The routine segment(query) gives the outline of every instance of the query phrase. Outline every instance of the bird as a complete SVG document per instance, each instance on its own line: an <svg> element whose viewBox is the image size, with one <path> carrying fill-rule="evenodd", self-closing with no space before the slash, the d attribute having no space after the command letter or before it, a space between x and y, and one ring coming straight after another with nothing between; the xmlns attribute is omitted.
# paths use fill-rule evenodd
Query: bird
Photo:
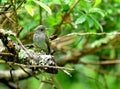
<svg viewBox="0 0 120 89"><path fill-rule="evenodd" d="M36 27L34 33L33 38L33 42L35 46L36 50L36 51L40 52L38 51L42 51L48 55L45 56L49 56L51 55L50 43L48 36L45 34L45 32L47 29L44 25L40 25ZM49 66L57 66L56 62L55 61L52 57L52 55L51 58L48 57L48 60L47 57L46 57L44 61L43 59L41 60L36 60L39 62L40 61L44 62L42 64ZM46 68L43 70L49 73L55 74L58 73L58 69L52 68Z"/></svg>
<svg viewBox="0 0 120 89"><path fill-rule="evenodd" d="M47 29L44 25L40 25L36 27L34 33L33 38L33 42L35 46L37 51L42 51L47 54L50 54L50 44L49 39L45 32Z"/></svg>

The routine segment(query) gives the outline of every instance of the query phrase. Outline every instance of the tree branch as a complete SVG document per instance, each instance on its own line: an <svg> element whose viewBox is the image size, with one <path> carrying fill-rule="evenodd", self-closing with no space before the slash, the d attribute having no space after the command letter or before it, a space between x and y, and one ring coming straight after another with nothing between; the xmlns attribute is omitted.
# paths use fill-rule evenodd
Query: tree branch
<svg viewBox="0 0 120 89"><path fill-rule="evenodd" d="M62 66L68 63L78 63L79 59L83 56L90 54L92 54L103 48L104 48L110 44L112 45L120 41L119 37L120 39L120 32L119 34L120 31L115 31L117 32L110 33L104 38L100 41L101 42L99 46L98 47L97 41L98 43L98 40L94 42L93 43L88 45L85 47L83 48L85 49L79 50L78 49L72 50L73 51L69 50L66 51L72 51L70 52L72 53L68 55L65 55L61 58L58 60L57 59L57 63L58 65L62 65ZM96 34L94 33L74 33L66 36L69 37L70 37L74 35L74 36L81 35ZM101 35L106 33L98 33L98 35ZM107 39L106 43L103 41L102 40L106 40ZM60 40L62 39L57 38ZM57 44L56 47L57 49Z"/></svg>
<svg viewBox="0 0 120 89"><path fill-rule="evenodd" d="M62 19L58 25L55 27L57 27L56 30L55 29L52 35L56 35L60 30L61 26L62 25L64 21L66 16L70 14L70 13L74 8L80 1L81 0L77 0L70 8L62 17Z"/></svg>

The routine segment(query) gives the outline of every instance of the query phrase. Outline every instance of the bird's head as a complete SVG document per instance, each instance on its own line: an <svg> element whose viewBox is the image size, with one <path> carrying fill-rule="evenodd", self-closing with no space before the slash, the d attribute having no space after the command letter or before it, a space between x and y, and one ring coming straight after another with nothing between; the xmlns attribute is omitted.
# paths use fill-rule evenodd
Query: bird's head
<svg viewBox="0 0 120 89"><path fill-rule="evenodd" d="M48 29L44 26L42 25L40 25L34 29L36 30L34 31L41 31L43 32Z"/></svg>

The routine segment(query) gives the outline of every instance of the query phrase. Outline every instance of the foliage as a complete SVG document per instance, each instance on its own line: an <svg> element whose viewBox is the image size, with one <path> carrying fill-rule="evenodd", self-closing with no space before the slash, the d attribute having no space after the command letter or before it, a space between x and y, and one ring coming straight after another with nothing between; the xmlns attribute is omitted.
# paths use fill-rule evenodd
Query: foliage
<svg viewBox="0 0 120 89"><path fill-rule="evenodd" d="M71 67L75 69L75 71L70 71L72 78L61 71L59 71L59 73L55 75L63 89L115 89L119 89L120 87L119 81L120 83L120 81L118 77L120 76L120 65L116 63L112 64L107 64L101 65L97 64L98 62L103 61L113 61L117 59L120 59L120 50L119 52L120 46L119 37L116 37L116 35L120 29L120 0L0 0L0 5L2 6L6 6L10 5L12 6L8 9L8 13L6 10L5 14L1 14L4 10L4 9L0 7L0 23L2 28L15 32L24 44L28 44L33 43L32 39L33 31L34 33L34 28L40 24L41 24L45 25L48 29L46 33L50 37L57 35L58 38L63 37L62 41L56 42L55 49L56 49L56 53L54 55L56 61L59 61L63 59L66 61L69 56L71 55L75 58L73 58L65 63L62 64L58 63L61 65L67 67ZM35 79L36 78L31 78L20 81L19 81L21 89L38 89L40 86L40 81ZM6 17L7 15L11 20L7 22L7 24L3 23ZM16 16L15 13L14 8L18 6L23 1L25 2L17 9L16 10ZM6 85L0 85L2 89L6 89ZM89 33L86 35L81 35L81 33ZM70 39L68 34L73 34ZM10 14L13 13L14 11L14 15L10 17ZM63 36L68 36L69 40L68 41L66 37ZM24 28L21 30L17 28L21 28L22 27ZM80 54L81 51L81 56L75 56ZM48 89L47 86L43 89ZM96 65L93 65L95 61ZM45 76L47 75L45 74L41 74ZM101 34L96 34L98 33L103 33ZM0 67L2 69L3 67L4 66ZM41 78L41 75L38 76ZM12 4L11 2L13 2L13 6ZM93 33L95 34L90 34Z"/></svg>

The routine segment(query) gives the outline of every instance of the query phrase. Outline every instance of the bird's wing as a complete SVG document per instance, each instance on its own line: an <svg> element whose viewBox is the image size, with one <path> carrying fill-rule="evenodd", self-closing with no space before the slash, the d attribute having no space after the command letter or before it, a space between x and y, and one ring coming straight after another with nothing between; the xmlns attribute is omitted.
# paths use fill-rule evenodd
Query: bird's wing
<svg viewBox="0 0 120 89"><path fill-rule="evenodd" d="M49 55L51 52L49 39L46 34L46 39L45 40L47 45L48 53Z"/></svg>

